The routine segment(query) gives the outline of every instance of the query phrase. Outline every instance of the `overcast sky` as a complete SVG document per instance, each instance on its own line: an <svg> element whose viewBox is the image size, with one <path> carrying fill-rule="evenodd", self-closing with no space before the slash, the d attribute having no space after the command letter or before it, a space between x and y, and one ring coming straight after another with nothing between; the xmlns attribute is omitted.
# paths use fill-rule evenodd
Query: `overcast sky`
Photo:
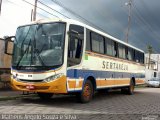
<svg viewBox="0 0 160 120"><path fill-rule="evenodd" d="M126 41L126 33L128 21L128 8L125 4L129 0L58 0L63 7L56 4L51 0L38 0L41 2L46 4L56 10L71 18L84 22L98 28L123 41ZM131 24L129 38L129 43L137 47L146 51L146 46L149 44L153 46L155 52L160 52L160 21L160 17L159 13L160 9L160 1L156 0L133 0L131 14ZM21 0L3 0L2 7L2 12L0 18L0 37L7 35L14 35L16 30L17 26L30 22L30 17L31 9L34 7L30 5ZM42 8L51 13L51 14L39 9L37 11L37 19L46 18L54 18L54 15L65 18L65 17L46 7L39 3L38 2L38 6ZM25 0L33 4L34 4L34 0ZM75 12L71 14L69 10ZM68 8L67 10L62 7ZM73 15L76 13L77 15Z"/></svg>

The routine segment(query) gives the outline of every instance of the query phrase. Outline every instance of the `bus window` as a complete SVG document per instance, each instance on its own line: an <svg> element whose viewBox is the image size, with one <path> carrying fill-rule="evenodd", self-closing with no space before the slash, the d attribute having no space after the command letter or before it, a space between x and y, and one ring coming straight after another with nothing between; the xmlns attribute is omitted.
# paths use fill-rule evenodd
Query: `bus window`
<svg viewBox="0 0 160 120"><path fill-rule="evenodd" d="M118 50L119 58L121 58L125 59L126 58L125 51L125 46L119 43L118 46Z"/></svg>
<svg viewBox="0 0 160 120"><path fill-rule="evenodd" d="M106 48L105 46L106 50L105 50L107 55L115 56L114 53L114 42L108 38L105 38L105 44Z"/></svg>
<svg viewBox="0 0 160 120"><path fill-rule="evenodd" d="M84 28L80 26L74 25L70 25L70 26L69 30L71 34L70 34L68 42L68 56L67 65L68 67L80 64L82 56L83 50L83 46Z"/></svg>
<svg viewBox="0 0 160 120"><path fill-rule="evenodd" d="M92 47L92 51L99 53L104 54L104 38L101 36L95 33L91 32L91 39Z"/></svg>
<svg viewBox="0 0 160 120"><path fill-rule="evenodd" d="M135 51L135 60L136 62L140 62L141 56L139 51Z"/></svg>
<svg viewBox="0 0 160 120"><path fill-rule="evenodd" d="M134 59L134 50L132 48L128 48L128 59L133 61Z"/></svg>
<svg viewBox="0 0 160 120"><path fill-rule="evenodd" d="M136 58L139 63L144 63L144 53L140 52L137 51L136 54L137 57Z"/></svg>
<svg viewBox="0 0 160 120"><path fill-rule="evenodd" d="M91 51L91 47L90 36L90 30L88 29L86 29L86 49L87 51Z"/></svg>
<svg viewBox="0 0 160 120"><path fill-rule="evenodd" d="M144 63L144 53L141 53L141 63L145 64Z"/></svg>

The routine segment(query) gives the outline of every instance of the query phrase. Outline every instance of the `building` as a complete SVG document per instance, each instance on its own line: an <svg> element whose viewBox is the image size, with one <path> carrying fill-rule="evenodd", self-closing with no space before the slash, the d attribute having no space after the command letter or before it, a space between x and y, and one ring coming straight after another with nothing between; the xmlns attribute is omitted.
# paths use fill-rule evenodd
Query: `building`
<svg viewBox="0 0 160 120"><path fill-rule="evenodd" d="M5 43L4 39L0 38L0 90L2 87L3 89L5 85L6 88L6 82L7 84L10 80L10 74L11 60L11 56L10 55L6 55L4 52L4 49ZM12 48L10 45L9 47L12 49Z"/></svg>
<svg viewBox="0 0 160 120"><path fill-rule="evenodd" d="M146 83L149 79L154 78L160 78L160 54L151 54L150 57L150 63L149 60L149 54L145 54L145 60L146 68L145 72L147 73L145 73L146 79Z"/></svg>
<svg viewBox="0 0 160 120"><path fill-rule="evenodd" d="M3 68L10 68L11 64L11 56L9 55L4 54L4 48L5 44L4 39L0 38L0 69Z"/></svg>

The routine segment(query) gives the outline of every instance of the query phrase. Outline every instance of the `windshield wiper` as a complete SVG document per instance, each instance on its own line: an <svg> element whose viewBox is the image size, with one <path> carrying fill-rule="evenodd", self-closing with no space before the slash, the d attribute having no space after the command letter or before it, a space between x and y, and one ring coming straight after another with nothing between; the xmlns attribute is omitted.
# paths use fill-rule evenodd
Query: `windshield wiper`
<svg viewBox="0 0 160 120"><path fill-rule="evenodd" d="M20 59L19 60L16 66L17 70L18 68L20 63L26 53L28 54L30 43L31 45L31 39L30 39L29 43L24 53Z"/></svg>

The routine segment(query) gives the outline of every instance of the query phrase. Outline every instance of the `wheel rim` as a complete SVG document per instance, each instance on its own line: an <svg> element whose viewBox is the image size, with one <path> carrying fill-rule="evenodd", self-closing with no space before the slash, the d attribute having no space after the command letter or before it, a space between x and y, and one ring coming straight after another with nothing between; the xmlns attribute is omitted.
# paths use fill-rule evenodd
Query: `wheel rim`
<svg viewBox="0 0 160 120"><path fill-rule="evenodd" d="M83 95L86 100L89 100L91 96L91 89L89 85L90 84L86 84L84 87Z"/></svg>
<svg viewBox="0 0 160 120"><path fill-rule="evenodd" d="M133 83L130 87L130 91L133 92L134 91L134 87Z"/></svg>

